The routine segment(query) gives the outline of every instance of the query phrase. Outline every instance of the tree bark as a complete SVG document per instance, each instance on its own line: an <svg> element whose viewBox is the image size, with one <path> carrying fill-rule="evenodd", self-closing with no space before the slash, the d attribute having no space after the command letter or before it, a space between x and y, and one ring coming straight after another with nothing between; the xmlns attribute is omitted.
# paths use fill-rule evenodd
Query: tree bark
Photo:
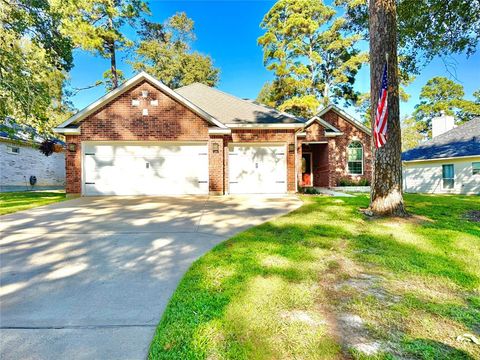
<svg viewBox="0 0 480 360"><path fill-rule="evenodd" d="M398 74L397 41L396 6L395 0L369 0L370 63L371 101L372 134L374 126L383 70L386 59L388 53L388 107L387 142L383 147L375 149L374 143L373 169L370 208L373 213L383 215L406 215L403 199L402 186L401 143L401 132L399 110L399 87Z"/></svg>
<svg viewBox="0 0 480 360"><path fill-rule="evenodd" d="M114 89L118 87L118 82L119 84L118 78L116 62L116 58L115 43L113 39L108 45L109 47L110 56L111 64L111 71L112 89Z"/></svg>
<svg viewBox="0 0 480 360"><path fill-rule="evenodd" d="M118 77L116 62L115 38L112 35L112 37L108 39L108 50L110 54L111 67L111 71L112 89L113 89L117 88L119 84ZM108 21L108 25L111 33L112 31L113 33L113 21L111 17L109 16Z"/></svg>

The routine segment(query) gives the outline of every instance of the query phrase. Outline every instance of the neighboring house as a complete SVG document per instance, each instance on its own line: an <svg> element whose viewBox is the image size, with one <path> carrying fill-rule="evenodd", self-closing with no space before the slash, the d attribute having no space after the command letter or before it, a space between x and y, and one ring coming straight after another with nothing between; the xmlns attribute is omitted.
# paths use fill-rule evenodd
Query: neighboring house
<svg viewBox="0 0 480 360"><path fill-rule="evenodd" d="M42 189L53 188L62 188L65 184L65 156L63 152L59 153L54 153L47 157L38 150L39 145L43 139L36 135L31 136L31 134L20 131L15 127L13 135L6 131L0 131L0 191L5 191L22 190L36 188ZM30 177L36 177L36 184L32 187L30 183ZM13 129L10 125L3 125L9 127Z"/></svg>
<svg viewBox="0 0 480 360"><path fill-rule="evenodd" d="M480 118L472 120L458 127L454 127L454 117L444 115L432 120L432 130L433 138L417 147L402 153L403 167L404 188L405 192L434 193L480 194Z"/></svg>
<svg viewBox="0 0 480 360"><path fill-rule="evenodd" d="M335 186L339 178L357 179L370 177L370 131L332 104L308 122L302 119L247 100L243 100L201 84L193 84L174 91L146 73L142 72L73 116L54 130L66 136L67 146L66 157L67 193L87 195L131 195L282 193L297 191L298 186Z"/></svg>

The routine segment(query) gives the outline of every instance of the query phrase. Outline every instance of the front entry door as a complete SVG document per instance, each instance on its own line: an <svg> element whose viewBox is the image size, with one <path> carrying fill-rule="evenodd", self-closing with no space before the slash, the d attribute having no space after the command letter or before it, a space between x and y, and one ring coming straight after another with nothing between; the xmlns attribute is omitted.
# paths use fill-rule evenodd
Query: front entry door
<svg viewBox="0 0 480 360"><path fill-rule="evenodd" d="M313 185L312 164L312 154L310 153L303 153L302 156L302 182L303 186L311 186Z"/></svg>

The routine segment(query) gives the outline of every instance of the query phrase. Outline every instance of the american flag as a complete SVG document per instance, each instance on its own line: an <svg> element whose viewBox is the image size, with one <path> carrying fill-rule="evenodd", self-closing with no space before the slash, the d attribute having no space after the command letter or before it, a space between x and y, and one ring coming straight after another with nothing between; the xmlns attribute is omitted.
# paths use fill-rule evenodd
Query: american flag
<svg viewBox="0 0 480 360"><path fill-rule="evenodd" d="M388 109L388 86L387 67L387 63L385 65L382 77L382 82L379 94L379 98L377 107L376 111L376 115L374 127L374 135L375 147L379 148L385 145L387 138L387 131Z"/></svg>

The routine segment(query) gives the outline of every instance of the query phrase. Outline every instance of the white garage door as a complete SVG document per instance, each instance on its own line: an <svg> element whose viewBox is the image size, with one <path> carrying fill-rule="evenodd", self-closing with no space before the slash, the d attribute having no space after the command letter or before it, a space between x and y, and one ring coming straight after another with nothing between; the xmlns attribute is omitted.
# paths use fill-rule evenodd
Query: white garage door
<svg viewBox="0 0 480 360"><path fill-rule="evenodd" d="M154 195L177 194L208 194L208 152L206 144L189 144L181 143L142 145L123 143L111 143L107 144L93 143L83 143L84 154L84 195Z"/></svg>
<svg viewBox="0 0 480 360"><path fill-rule="evenodd" d="M287 190L286 175L286 160L285 145L233 145L229 147L229 190L231 194L266 193L285 193Z"/></svg>

